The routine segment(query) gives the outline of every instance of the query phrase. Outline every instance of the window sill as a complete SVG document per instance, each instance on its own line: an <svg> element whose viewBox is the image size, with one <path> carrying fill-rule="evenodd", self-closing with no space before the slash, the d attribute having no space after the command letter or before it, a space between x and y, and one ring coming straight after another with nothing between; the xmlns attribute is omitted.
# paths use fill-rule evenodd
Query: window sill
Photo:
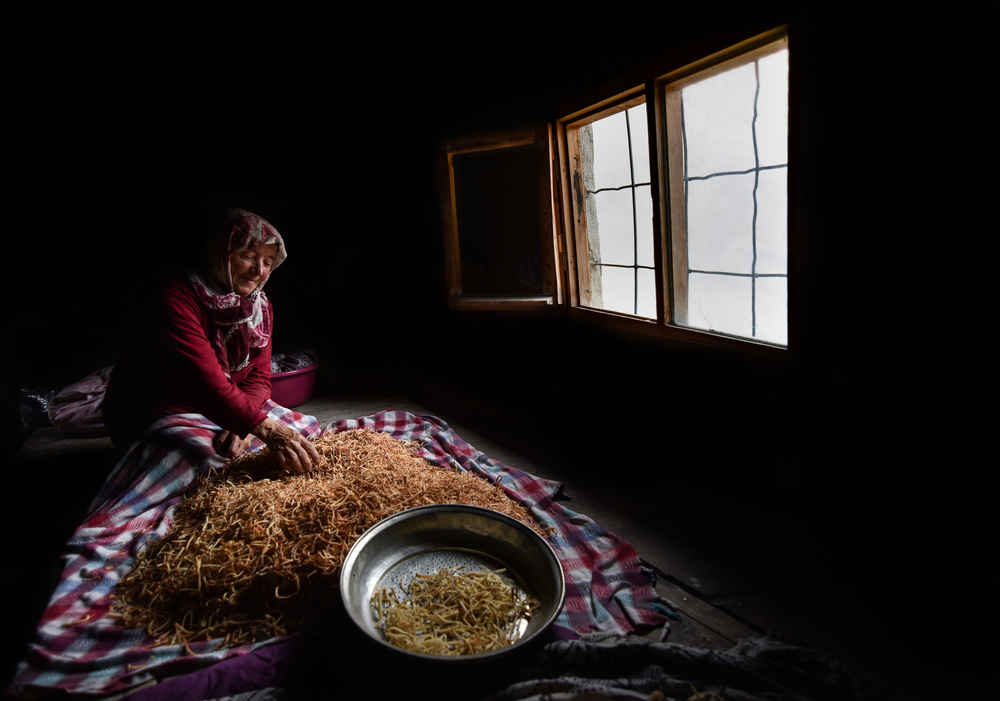
<svg viewBox="0 0 1000 701"><path fill-rule="evenodd" d="M451 309L458 310L522 310L549 307L554 304L554 299L550 296L487 297L480 297L464 296L450 299L448 304Z"/></svg>
<svg viewBox="0 0 1000 701"><path fill-rule="evenodd" d="M781 356L787 354L788 348L749 339L729 336L708 331L693 329L672 325L659 324L655 320L626 314L597 309L581 307L570 307L570 317L589 323L606 327L610 329L708 346L726 350L735 350Z"/></svg>

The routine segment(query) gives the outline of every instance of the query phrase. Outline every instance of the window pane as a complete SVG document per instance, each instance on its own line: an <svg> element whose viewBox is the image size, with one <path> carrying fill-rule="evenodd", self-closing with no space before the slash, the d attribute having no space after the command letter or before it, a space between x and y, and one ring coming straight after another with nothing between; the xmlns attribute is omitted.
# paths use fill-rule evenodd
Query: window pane
<svg viewBox="0 0 1000 701"><path fill-rule="evenodd" d="M689 321L695 328L746 337L751 336L752 324L751 289L750 278L733 276L694 273L689 276L690 297L692 301L690 306Z"/></svg>
<svg viewBox="0 0 1000 701"><path fill-rule="evenodd" d="M753 202L754 179L751 174L697 181L689 181L688 186L688 253L689 265L692 270L709 270L721 272L750 274L752 268L753 254L752 246Z"/></svg>
<svg viewBox="0 0 1000 701"><path fill-rule="evenodd" d="M589 260L590 305L600 309L655 318L655 298L652 215L652 195L650 186L648 140L645 105L639 105L594 121L579 129L583 191Z"/></svg>
<svg viewBox="0 0 1000 701"><path fill-rule="evenodd" d="M756 338L766 342L787 346L787 277L782 277L764 278L758 279L756 285Z"/></svg>
<svg viewBox="0 0 1000 701"><path fill-rule="evenodd" d="M593 195L596 206L597 219L599 223L598 258L602 264L625 265L633 265L635 258L633 216L633 199L630 190L604 190Z"/></svg>
<svg viewBox="0 0 1000 701"><path fill-rule="evenodd" d="M752 139L748 138L754 115L755 72L753 64L725 72L685 88L683 92L684 126L686 142L688 175L696 177L731 171L745 171L754 167L755 159Z"/></svg>
<svg viewBox="0 0 1000 701"><path fill-rule="evenodd" d="M787 48L732 60L726 70L713 69L703 80L696 75L681 83L667 86L667 131L680 134L681 152L666 155L671 161L669 184L672 191L682 188L682 196L673 198L671 217L674 255L687 269L675 270L675 319L691 327L782 345L787 344L787 205L788 75ZM684 274L687 278L686 297L683 293Z"/></svg>
<svg viewBox="0 0 1000 701"><path fill-rule="evenodd" d="M760 274L784 274L787 270L787 169L762 171L759 176L757 199L758 204L756 225L757 261L756 271Z"/></svg>
<svg viewBox="0 0 1000 701"><path fill-rule="evenodd" d="M628 110L629 129L631 137L633 166L636 183L647 183L650 179L647 121L647 114L645 105L641 105Z"/></svg>
<svg viewBox="0 0 1000 701"><path fill-rule="evenodd" d="M758 114L756 128L756 134L760 164L765 165L778 165L787 163L788 141L787 86L788 64L788 51L781 51L761 59L758 63L760 75L760 96L757 103Z"/></svg>
<svg viewBox="0 0 1000 701"><path fill-rule="evenodd" d="M643 317L650 318L656 318L656 312L655 269L639 268L637 275L637 288L638 298L636 314Z"/></svg>
<svg viewBox="0 0 1000 701"><path fill-rule="evenodd" d="M621 112L592 123L593 137L593 165L594 189L616 188L631 181L631 171L628 132L625 113Z"/></svg>
<svg viewBox="0 0 1000 701"><path fill-rule="evenodd" d="M651 318L655 318L655 291L654 274L652 270L639 269L638 274L631 268L605 267L602 272L603 304L601 308L606 310ZM638 293L638 303L635 301Z"/></svg>

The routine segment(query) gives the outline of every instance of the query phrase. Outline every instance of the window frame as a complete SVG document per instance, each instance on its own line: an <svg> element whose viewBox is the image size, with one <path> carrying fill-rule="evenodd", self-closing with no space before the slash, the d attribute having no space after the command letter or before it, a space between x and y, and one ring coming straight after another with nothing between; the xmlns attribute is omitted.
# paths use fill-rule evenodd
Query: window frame
<svg viewBox="0 0 1000 701"><path fill-rule="evenodd" d="M561 154L562 174L561 190L568 192L569 198L564 202L563 210L568 218L563 224L564 229L572 232L570 249L573 253L575 275L570 286L570 299L573 306L603 311L591 305L590 290L590 265L576 264L577 252L583 252L583 256L589 259L589 231L582 207L573 205L574 202L582 201L584 196L580 189L579 169L572 164L579 164L582 158L578 139L574 136L579 129L598 120L620 113L645 102L645 90L636 90L619 96L612 100L564 119L558 121L559 144L558 148ZM658 256L654 241L654 257ZM657 292L657 301L661 297Z"/></svg>
<svg viewBox="0 0 1000 701"><path fill-rule="evenodd" d="M682 151L680 130L667 128L671 111L679 111L678 94L669 88L703 80L714 74L732 69L732 61L739 60L740 64L748 63L786 48L788 43L787 32L782 29L755 38L709 57L666 74L653 81L653 92L655 103L656 134L663 140L656 148L658 177L661 184L659 195L660 216L665 224L661 233L666 256L663 275L666 324L702 333L721 336L780 350L788 347L744 337L728 335L687 326L677 308L686 308L688 286L686 240L686 224L682 164L681 158L670 158L670 153ZM786 244L790 246L790 233L786 230Z"/></svg>
<svg viewBox="0 0 1000 701"><path fill-rule="evenodd" d="M568 311L572 317L632 332L649 334L732 349L752 349L767 353L785 354L793 346L792 291L792 212L789 208L787 237L788 251L788 343L783 345L681 325L675 317L674 302L678 294L686 294L686 268L678 274L678 265L683 267L684 257L677 254L673 230L676 225L672 218L678 209L669 198L677 196L677 189L671 190L670 183L676 181L677 158L671 165L667 148L676 149L681 134L666 129L666 98L667 86L698 74L703 76L735 58L769 52L768 46L776 42L788 43L787 27L782 26L729 46L701 58L675 66L659 67L652 76L630 88L584 107L565 112L555 123L556 148L560 165L558 174L561 197L561 226L566 235L568 261L565 267ZM651 186L653 199L654 263L656 267L656 319L650 319L588 306L585 286L590 267L576 263L589 255L585 224L581 224L574 200L578 197L575 165L579 162L573 131L581 125L627 108L642 101L646 102ZM789 152L788 181L791 187L793 165ZM793 128L791 107L789 117L789 139Z"/></svg>
<svg viewBox="0 0 1000 701"><path fill-rule="evenodd" d="M446 139L440 142L437 155L438 164L439 204L444 240L445 275L449 308L463 310L522 310L561 305L564 301L563 277L558 268L560 240L555 222L551 144L551 127L545 124ZM490 150L517 147L532 144L538 151L537 173L538 177L539 240L542 282L542 293L538 295L472 295L464 293L462 286L462 267L457 210L454 158L459 155Z"/></svg>

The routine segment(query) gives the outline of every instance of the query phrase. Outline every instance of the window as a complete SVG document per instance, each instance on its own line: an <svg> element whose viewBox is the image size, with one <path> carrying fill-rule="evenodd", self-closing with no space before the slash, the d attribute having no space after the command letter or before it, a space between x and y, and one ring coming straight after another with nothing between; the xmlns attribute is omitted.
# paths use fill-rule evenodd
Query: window
<svg viewBox="0 0 1000 701"><path fill-rule="evenodd" d="M640 97L574 123L569 130L569 142L578 188L574 198L580 203L575 214L576 250L585 253L578 258L579 305L652 319L656 318L655 264L653 247L652 204L646 112L644 101Z"/></svg>
<svg viewBox="0 0 1000 701"><path fill-rule="evenodd" d="M668 192L673 320L677 325L787 346L787 219L788 67L787 50L784 39L681 78L664 82L662 91L666 149L664 160Z"/></svg>
<svg viewBox="0 0 1000 701"><path fill-rule="evenodd" d="M624 323L656 324L663 332L684 335L707 332L721 339L739 339L779 347L788 345L787 211L788 66L786 37L778 33L659 78L588 111L580 111L560 121L566 215L565 226L572 231L570 305L587 313L613 314Z"/></svg>
<svg viewBox="0 0 1000 701"><path fill-rule="evenodd" d="M555 268L552 183L549 130L545 127L520 129L445 141L439 150L439 181L449 302L453 308L478 309L523 308L561 303L561 287Z"/></svg>
<svg viewBox="0 0 1000 701"><path fill-rule="evenodd" d="M644 332L726 345L786 348L789 340L788 167L788 47L783 28L667 73L650 73L643 83L592 106L579 105L549 126L448 141L441 149L442 210L449 298L452 308L474 309L564 305L570 314Z"/></svg>

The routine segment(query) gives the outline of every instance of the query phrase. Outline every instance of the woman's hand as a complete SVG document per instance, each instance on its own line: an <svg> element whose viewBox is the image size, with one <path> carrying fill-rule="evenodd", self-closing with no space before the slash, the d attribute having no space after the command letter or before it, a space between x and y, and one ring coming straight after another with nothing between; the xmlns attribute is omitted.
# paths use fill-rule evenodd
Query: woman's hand
<svg viewBox="0 0 1000 701"><path fill-rule="evenodd" d="M321 458L314 445L306 438L295 430L279 424L272 419L268 418L253 430L252 434L258 436L267 446L280 467L295 474L302 474L309 471Z"/></svg>
<svg viewBox="0 0 1000 701"><path fill-rule="evenodd" d="M248 435L244 438L241 438L237 435L227 430L223 429L214 437L213 444L216 451L220 456L230 459L234 459L240 456L249 448L252 436Z"/></svg>

